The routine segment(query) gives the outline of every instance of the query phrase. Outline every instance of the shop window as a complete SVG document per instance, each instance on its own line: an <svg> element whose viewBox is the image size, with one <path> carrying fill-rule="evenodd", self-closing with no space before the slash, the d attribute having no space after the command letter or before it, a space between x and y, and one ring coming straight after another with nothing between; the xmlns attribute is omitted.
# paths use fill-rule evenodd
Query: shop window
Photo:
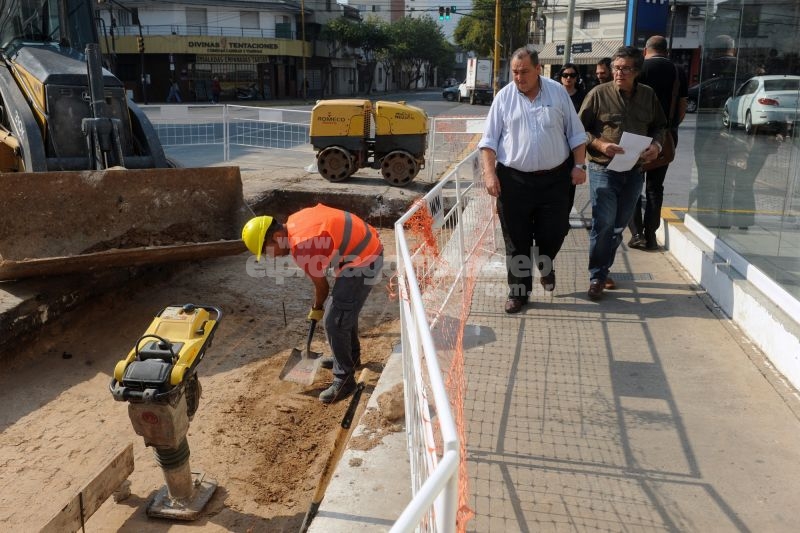
<svg viewBox="0 0 800 533"><path fill-rule="evenodd" d="M208 33L207 22L207 14L206 9L190 8L186 8L186 12L187 34L192 35L205 35Z"/></svg>
<svg viewBox="0 0 800 533"><path fill-rule="evenodd" d="M124 27L132 25L130 12L120 9L114 10L114 16L116 21L116 25L120 27Z"/></svg>
<svg viewBox="0 0 800 533"><path fill-rule="evenodd" d="M672 23L673 25L672 32L672 36L676 38L682 38L687 36L687 27L689 11L689 5L676 5Z"/></svg>
<svg viewBox="0 0 800 533"><path fill-rule="evenodd" d="M744 38L754 38L759 36L760 17L762 5L743 5L741 35Z"/></svg>
<svg viewBox="0 0 800 533"><path fill-rule="evenodd" d="M240 20L242 29L254 29L256 30L260 29L259 12L250 12L244 11L240 13Z"/></svg>
<svg viewBox="0 0 800 533"><path fill-rule="evenodd" d="M275 34L276 38L288 39L292 39L292 30L291 23L282 22L275 24Z"/></svg>
<svg viewBox="0 0 800 533"><path fill-rule="evenodd" d="M581 21L581 29L596 29L600 27L600 10L587 10L582 12Z"/></svg>

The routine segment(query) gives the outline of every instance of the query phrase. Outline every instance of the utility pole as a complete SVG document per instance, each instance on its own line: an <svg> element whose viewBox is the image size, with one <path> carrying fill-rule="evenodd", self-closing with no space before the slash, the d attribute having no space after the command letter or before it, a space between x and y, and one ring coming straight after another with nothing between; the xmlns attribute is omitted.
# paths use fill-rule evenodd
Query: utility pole
<svg viewBox="0 0 800 533"><path fill-rule="evenodd" d="M499 90L499 79L500 57L500 52L501 4L500 0L496 0L495 5L496 9L494 31L494 45L493 78L493 93L495 97Z"/></svg>
<svg viewBox="0 0 800 533"><path fill-rule="evenodd" d="M138 18L138 13L135 17L135 23L137 23L139 34L139 50L141 66L141 83L143 99L144 104L147 105L148 103L147 92L147 83L145 66L144 43L141 23Z"/></svg>
<svg viewBox="0 0 800 533"><path fill-rule="evenodd" d="M305 18L304 14L305 10L304 4L304 0L301 0L301 23L302 67L303 78L302 83L302 93L304 101L308 98L307 84L306 55L306 47L305 24Z"/></svg>
<svg viewBox="0 0 800 533"><path fill-rule="evenodd" d="M531 11L529 23L528 40L528 44L535 44L536 39L535 34L536 28L537 8L537 4L536 0L531 0Z"/></svg>
<svg viewBox="0 0 800 533"><path fill-rule="evenodd" d="M565 56L564 64L571 62L571 55L573 32L573 28L575 8L575 0L569 0L568 15L567 13L566 26L567 30L564 48L564 58Z"/></svg>

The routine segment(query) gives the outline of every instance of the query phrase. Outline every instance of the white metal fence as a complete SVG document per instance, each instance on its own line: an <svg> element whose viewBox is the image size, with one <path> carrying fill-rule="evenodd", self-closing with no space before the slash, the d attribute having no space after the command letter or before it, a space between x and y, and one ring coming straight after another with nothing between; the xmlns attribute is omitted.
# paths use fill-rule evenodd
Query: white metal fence
<svg viewBox="0 0 800 533"><path fill-rule="evenodd" d="M395 224L398 287L401 316L401 334L404 374L406 427L410 453L413 499L392 528L392 532L423 531L451 532L456 529L456 515L459 510L459 473L463 450L463 434L457 426L455 414L464 407L455 399L463 394L448 394L464 383L451 383L459 369L448 368L449 365L464 365L452 352L464 353L459 345L470 301L454 302L460 298L469 299L471 294L464 286L475 281L473 270L481 244L487 236L493 236L493 202L482 185L478 153L474 150ZM427 209L434 221L428 239L410 233L405 226L419 210ZM450 388L445 386L444 375L449 376Z"/></svg>
<svg viewBox="0 0 800 533"><path fill-rule="evenodd" d="M215 105L198 104L184 105L169 104L141 106L153 125L168 156L178 161L192 160L194 165L201 166L233 161L246 162L252 167L257 167L259 158L269 149L271 157L281 153L288 159L297 159L298 154L311 163L314 159L314 153L309 141L310 112L265 107L242 106L229 104ZM199 157L195 148L199 146L207 147Z"/></svg>
<svg viewBox="0 0 800 533"><path fill-rule="evenodd" d="M429 180L433 181L439 176L443 175L453 167L453 165L463 160L475 149L483 131L484 118L476 116L470 117L435 117L430 120L427 163Z"/></svg>
<svg viewBox="0 0 800 533"><path fill-rule="evenodd" d="M203 166L227 162L245 162L250 168L258 168L260 158L269 150L270 157L296 158L300 155L304 163L312 164L315 160L309 137L311 111L224 104L167 104L140 106L155 128L168 156L177 161L192 161L193 166ZM483 126L483 117L436 117L429 120L428 146L426 152L426 168L416 180L425 179L432 183L451 170L456 163L463 160L476 148ZM199 146L206 147L199 156L194 148Z"/></svg>

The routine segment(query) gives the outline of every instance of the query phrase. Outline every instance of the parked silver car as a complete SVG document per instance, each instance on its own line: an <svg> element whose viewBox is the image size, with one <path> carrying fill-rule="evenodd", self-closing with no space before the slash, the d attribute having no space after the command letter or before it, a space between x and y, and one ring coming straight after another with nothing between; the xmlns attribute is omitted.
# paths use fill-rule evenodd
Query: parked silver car
<svg viewBox="0 0 800 533"><path fill-rule="evenodd" d="M784 75L766 75L751 78L740 86L732 97L728 98L723 106L722 122L725 127L743 125L748 134L753 133L754 127L763 125L778 129L792 126L797 121L800 114L800 76Z"/></svg>

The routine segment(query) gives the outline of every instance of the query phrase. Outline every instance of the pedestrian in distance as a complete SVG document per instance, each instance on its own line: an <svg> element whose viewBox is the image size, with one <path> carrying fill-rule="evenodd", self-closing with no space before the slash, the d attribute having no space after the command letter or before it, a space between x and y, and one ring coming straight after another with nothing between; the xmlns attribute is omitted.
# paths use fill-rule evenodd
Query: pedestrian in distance
<svg viewBox="0 0 800 533"><path fill-rule="evenodd" d="M574 63L566 63L561 69L559 73L559 78L561 83L569 95L577 113L586 95L578 68Z"/></svg>
<svg viewBox="0 0 800 533"><path fill-rule="evenodd" d="M650 86L655 92L668 122L669 133L676 148L678 141L678 127L685 117L688 101L688 89L685 74L667 57L668 45L665 37L657 35L649 38L646 43L644 53L645 58L638 82ZM645 197L639 196L629 226L632 236L628 244L631 248L654 251L659 249L655 234L661 223L661 210L663 203L664 184L669 164L665 164L656 168L648 169L645 173Z"/></svg>
<svg viewBox="0 0 800 533"><path fill-rule="evenodd" d="M559 80L569 95L576 112L580 109L582 103L586 95L580 75L578 67L572 63L567 63L561 67L559 74ZM574 199L576 192L576 184L570 184L569 203L570 212L574 204ZM566 230L569 231L569 223Z"/></svg>
<svg viewBox="0 0 800 533"><path fill-rule="evenodd" d="M290 256L313 284L313 300L307 319L323 322L333 358L323 359L322 366L333 370L334 379L331 385L319 394L319 399L324 403L331 403L349 396L356 388L355 368L360 365L361 349L358 334L359 314L373 286L379 281L383 265L383 247L376 229L354 214L320 204L303 209L287 217L284 224L269 215L251 218L242 229L242 238L247 248L259 261L262 255L277 257ZM327 275L329 269L333 270L334 282L331 289Z"/></svg>
<svg viewBox="0 0 800 533"><path fill-rule="evenodd" d="M559 83L542 75L537 52L531 45L514 51L510 63L513 81L497 93L488 112L483 135L479 143L481 154L483 178L488 194L497 198L497 211L505 243L508 290L505 313L518 313L528 301L532 290L533 268L539 270L540 282L545 291L554 291L556 280L553 264L567 234L569 223L569 189L571 184L580 185L586 181L585 159L586 135L567 93Z"/></svg>
<svg viewBox="0 0 800 533"><path fill-rule="evenodd" d="M655 92L648 85L640 84L636 80L644 61L642 52L634 47L622 46L612 57L613 82L597 86L588 93L578 114L587 132L589 165L589 183L592 212L589 252L589 298L595 300L602 297L604 289L611 289L616 286L608 274L622 239L622 233L631 218L636 201L642 189L643 179L640 163L654 160L661 151L667 122ZM637 160L629 170L613 170L606 168L616 155L625 153L625 149L619 144L624 132L650 137L652 142L638 156Z"/></svg>
<svg viewBox="0 0 800 533"><path fill-rule="evenodd" d="M170 79L170 85L168 94L167 98L167 102L181 103L182 101L180 94L180 89L177 81Z"/></svg>
<svg viewBox="0 0 800 533"><path fill-rule="evenodd" d="M611 58L602 58L597 62L595 70L595 75L597 80L597 84L607 83L613 80L611 68Z"/></svg>
<svg viewBox="0 0 800 533"><path fill-rule="evenodd" d="M214 76L211 83L211 103L219 103L221 92L221 85L218 77Z"/></svg>

